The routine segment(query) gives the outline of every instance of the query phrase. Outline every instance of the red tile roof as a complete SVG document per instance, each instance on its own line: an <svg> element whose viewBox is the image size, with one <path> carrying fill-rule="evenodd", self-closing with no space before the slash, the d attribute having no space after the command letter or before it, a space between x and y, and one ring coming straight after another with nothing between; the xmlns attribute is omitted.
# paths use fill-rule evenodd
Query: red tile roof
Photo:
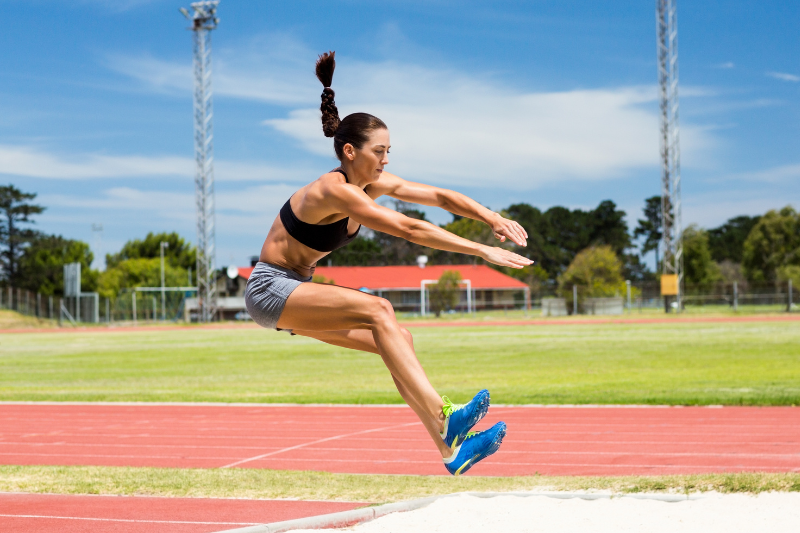
<svg viewBox="0 0 800 533"><path fill-rule="evenodd" d="M371 290L388 289L400 290L398 289L418 290L422 280L437 280L445 270L455 270L461 273L462 279L471 281L472 289L524 289L527 284L484 265L428 265L424 269L417 266L397 266L353 267L349 266L317 267L315 274L333 280L336 285L358 289L365 287ZM239 267L239 275L248 279L254 267Z"/></svg>

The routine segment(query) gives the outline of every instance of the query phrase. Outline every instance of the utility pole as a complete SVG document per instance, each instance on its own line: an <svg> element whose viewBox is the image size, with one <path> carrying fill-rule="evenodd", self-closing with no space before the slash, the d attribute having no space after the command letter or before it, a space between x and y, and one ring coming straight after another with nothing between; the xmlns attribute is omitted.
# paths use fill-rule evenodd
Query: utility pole
<svg viewBox="0 0 800 533"><path fill-rule="evenodd" d="M99 266L99 262L104 260L102 253L102 239L103 225L98 223L92 223L91 228L94 235L95 247L95 253L98 260L98 268Z"/></svg>
<svg viewBox="0 0 800 533"><path fill-rule="evenodd" d="M164 253L164 249L169 247L169 243L164 241L160 241L160 251L161 273L161 301L162 317L162 321L166 321L165 302L165 270Z"/></svg>
<svg viewBox="0 0 800 533"><path fill-rule="evenodd" d="M212 93L211 82L211 31L216 28L219 20L215 15L219 0L211 0L191 3L191 12L185 8L180 9L181 13L192 22L194 60L194 126L196 173L195 181L197 220L197 254L196 273L198 292L198 321L208 322L214 319L217 309L216 281L215 276L215 230L214 203Z"/></svg>
<svg viewBox="0 0 800 533"><path fill-rule="evenodd" d="M663 246L662 276L673 276L677 287L674 294L678 313L682 308L683 274L684 276L681 216L681 193L679 124L677 27L676 0L656 0L658 73L660 93L660 152L662 167L662 216Z"/></svg>

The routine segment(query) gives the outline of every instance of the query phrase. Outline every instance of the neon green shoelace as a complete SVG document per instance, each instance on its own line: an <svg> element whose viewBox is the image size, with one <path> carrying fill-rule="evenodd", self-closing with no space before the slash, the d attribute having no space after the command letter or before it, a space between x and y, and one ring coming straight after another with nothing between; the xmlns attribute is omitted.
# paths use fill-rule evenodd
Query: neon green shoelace
<svg viewBox="0 0 800 533"><path fill-rule="evenodd" d="M455 404L446 396L441 396L444 403L442 410L445 416L448 417L454 412L464 407L464 404Z"/></svg>

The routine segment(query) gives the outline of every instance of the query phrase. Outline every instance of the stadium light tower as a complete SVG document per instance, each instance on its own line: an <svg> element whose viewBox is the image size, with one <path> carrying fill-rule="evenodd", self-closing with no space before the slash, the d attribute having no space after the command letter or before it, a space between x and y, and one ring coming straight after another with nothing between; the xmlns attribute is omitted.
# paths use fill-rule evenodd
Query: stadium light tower
<svg viewBox="0 0 800 533"><path fill-rule="evenodd" d="M218 24L216 13L219 0L194 2L190 5L191 11L181 7L180 12L192 23L193 36L194 94L194 126L196 173L195 181L197 220L197 252L196 275L198 291L198 320L204 322L213 320L217 310L215 270L215 229L214 200L212 95L211 78L211 32Z"/></svg>
<svg viewBox="0 0 800 533"><path fill-rule="evenodd" d="M683 274L683 256L681 214L681 192L679 126L677 27L676 0L656 0L658 73L660 92L660 152L662 167L662 242L663 252L662 275L672 277L675 282L675 296L678 313L682 308Z"/></svg>

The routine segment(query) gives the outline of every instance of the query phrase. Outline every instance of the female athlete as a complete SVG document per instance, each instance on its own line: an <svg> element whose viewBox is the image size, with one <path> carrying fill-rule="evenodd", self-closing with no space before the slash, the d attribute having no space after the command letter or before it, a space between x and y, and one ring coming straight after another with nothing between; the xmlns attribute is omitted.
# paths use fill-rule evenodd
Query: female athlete
<svg viewBox="0 0 800 533"><path fill-rule="evenodd" d="M321 106L323 133L333 139L334 150L342 165L300 189L288 200L273 223L247 285L245 297L248 313L259 325L317 339L333 345L379 354L390 372L400 394L421 420L440 452L446 467L452 474L459 475L498 449L507 429L502 421L483 432L470 432L471 428L487 413L490 398L487 390L480 391L467 405L455 405L434 390L415 354L411 333L398 324L391 304L385 299L354 290L326 284L309 283L317 262L330 252L353 241L362 225L431 248L477 256L497 265L518 268L531 264L531 260L510 251L469 241L428 222L410 218L376 203L378 197L386 195L399 200L443 208L455 214L486 222L500 241L510 240L520 246L526 245L527 233L518 223L508 220L457 192L407 181L385 171L390 145L389 129L383 121L367 113L354 113L340 120L331 85L335 65L334 52L321 55L316 65L316 74L324 87Z"/></svg>

